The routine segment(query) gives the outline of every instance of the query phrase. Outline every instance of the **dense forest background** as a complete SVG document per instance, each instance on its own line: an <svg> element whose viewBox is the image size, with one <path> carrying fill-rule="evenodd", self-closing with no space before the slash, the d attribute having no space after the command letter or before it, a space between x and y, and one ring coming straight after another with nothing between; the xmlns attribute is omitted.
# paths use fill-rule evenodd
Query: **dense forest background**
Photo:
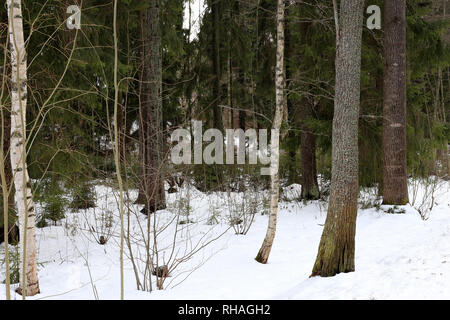
<svg viewBox="0 0 450 320"><path fill-rule="evenodd" d="M75 189L93 179L114 173L113 157L108 145L111 141L108 131L111 125L112 101L114 96L113 75L112 1L82 1L82 30L68 30L65 25L69 1L23 1L25 35L28 39L30 103L28 108L29 130L33 139L28 156L30 175L33 179L48 181L54 187L59 180L69 189ZM275 105L274 81L275 51L275 1L208 1L197 37L190 41L190 30L183 28L183 12L189 1L162 1L161 5L161 35L163 75L162 84L163 121L166 134L177 127L183 127L192 118L205 120L205 128L215 127L214 109L218 109L225 128L269 128ZM286 91L290 118L286 125L287 136L282 142L282 162L281 175L285 183L300 183L303 172L315 168L302 168L300 148L307 148L316 158L317 172L325 181L330 178L331 154L331 124L333 113L335 35L331 1L294 1L286 7ZM444 15L446 1L407 1L408 83L407 87L408 109L408 174L415 175L443 174L448 165L446 148L449 136L448 118L450 65L448 21ZM383 76L382 31L363 29L361 106L359 139L360 151L360 187L382 183L381 157L382 80ZM123 142L123 154L132 169L139 134L138 124L141 39L140 17L147 5L143 1L120 1L118 6L120 103L120 130ZM215 174L193 169L197 184L214 184ZM2 46L7 35L7 10L3 5L0 9ZM45 101L64 72L65 76L50 101ZM384 5L381 0L370 4ZM435 164L439 157L441 167ZM9 65L2 61L3 69Z"/></svg>
<svg viewBox="0 0 450 320"><path fill-rule="evenodd" d="M152 20L151 1L120 0L117 9L118 86L117 141L125 190L138 189L145 194L146 181L166 186L173 192L187 179L201 192L222 191L243 191L247 188L268 189L270 178L259 175L259 165L173 165L168 161L170 133L177 128L189 128L192 119L202 120L204 129L215 128L270 129L276 106L275 84L277 21L277 2L269 0L206 0L198 32L194 34L189 14L192 5L189 0L159 0L158 20ZM97 182L117 177L113 146L115 141L112 134L115 96L114 67L115 56L113 30L114 0L23 0L22 8L28 67L27 144L27 161L34 199L44 208L36 215L37 227L44 227L63 219L67 210L89 208L95 199L94 186ZM297 1L285 1L285 82L286 110L281 130L280 179L282 188L296 183L302 186L300 201L326 199L330 192L332 153L332 131L335 79L336 34L332 0ZM449 179L450 101L450 1L406 0L407 44L407 178L427 179L431 177ZM361 63L361 92L358 139L359 151L359 186L361 190L376 187L378 195L382 196L383 180L382 124L383 120L383 43L384 23L382 19L381 30L363 28ZM0 73L11 74L11 61L7 54L8 12L4 2L0 7ZM4 93L1 98L4 115L4 155L9 153L9 118L11 82L3 76ZM75 4L82 8L81 30L66 28L67 6ZM138 197L148 212L165 207L165 200L153 189L151 198ZM158 174L143 168L143 148L147 148L158 166ZM161 106L156 108L151 92L154 81L160 81ZM15 224L14 191L9 196L10 223ZM161 64L161 77L145 68ZM5 161L8 184L12 184L10 162ZM364 8L372 4L383 7L384 0L366 1ZM3 209L0 215L0 227L4 228ZM158 28L148 28L156 21ZM157 31L149 36L149 29Z"/></svg>

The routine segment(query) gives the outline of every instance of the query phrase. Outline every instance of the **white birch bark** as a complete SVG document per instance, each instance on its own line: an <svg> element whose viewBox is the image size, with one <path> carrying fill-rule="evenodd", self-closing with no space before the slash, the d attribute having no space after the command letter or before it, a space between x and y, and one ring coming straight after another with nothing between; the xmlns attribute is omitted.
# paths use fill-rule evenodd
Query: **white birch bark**
<svg viewBox="0 0 450 320"><path fill-rule="evenodd" d="M272 161L271 166L270 208L268 227L265 238L256 258L255 259L261 263L267 263L275 236L277 222L279 195L279 176L278 172L279 158L279 143L271 145L271 157ZM276 65L275 85L276 89L276 107L273 125L273 129L280 130L285 102L284 90L285 86L284 65L284 22L285 0L278 0L277 9L277 42Z"/></svg>
<svg viewBox="0 0 450 320"><path fill-rule="evenodd" d="M12 71L11 82L11 137L10 156L15 188L15 201L19 218L20 238L20 257L21 261L20 274L20 286L18 291L23 297L32 296L39 293L39 286L36 259L35 220L35 211L27 168L26 161L26 121L25 117L26 113L27 95L27 67L22 18L21 0L7 0Z"/></svg>

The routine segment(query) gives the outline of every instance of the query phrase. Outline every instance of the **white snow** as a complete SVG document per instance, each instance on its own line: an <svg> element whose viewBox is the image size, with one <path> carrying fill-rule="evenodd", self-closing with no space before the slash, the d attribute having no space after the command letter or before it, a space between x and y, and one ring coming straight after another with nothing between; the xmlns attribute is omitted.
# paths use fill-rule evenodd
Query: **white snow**
<svg viewBox="0 0 450 320"><path fill-rule="evenodd" d="M184 14L183 28L189 29L189 23L191 26L190 42L196 39L198 34L200 30L201 23L204 13L206 9L205 2L204 0L190 0L190 6L191 12L189 12L189 3L185 3Z"/></svg>
<svg viewBox="0 0 450 320"><path fill-rule="evenodd" d="M426 221L422 220L418 212L411 205L404 206L405 214L389 214L375 208L360 209L358 213L355 258L357 271L328 278L309 278L316 254L326 215L326 203L317 201L306 204L288 199L296 199L300 186L294 185L285 189L284 202L280 203L279 217L275 241L267 266L254 261L266 231L268 216L260 213L263 209L259 208L252 226L247 235L235 235L232 227L224 235L204 248L172 272L165 285L165 290L156 290L150 293L136 290L135 278L129 258L125 262L125 299L450 299L450 182L442 182L435 196L436 202ZM96 209L85 212L69 212L62 225L37 229L38 262L41 294L28 299L94 299L97 294L99 299L120 299L119 244L117 236L119 229L116 195L117 191L99 184L95 189L99 194ZM173 209L157 212L158 225L166 225L174 215L174 204L181 199L190 199L192 210L190 217L195 223L182 226L177 244L177 252L212 239L227 229L227 197L225 193L207 195L195 190L183 189L177 193L168 195L168 200ZM98 244L89 230L94 216L99 217L108 210L113 212L113 236L104 247ZM172 224L161 236L161 246L170 245L174 229ZM219 224L211 226L205 223L212 210L220 213ZM144 215L131 219L132 230L136 233L138 222L147 222ZM5 299L5 288L3 283L0 287L0 299ZM4 246L0 245L0 260L3 260ZM12 292L12 297L17 300L22 297ZM4 265L0 278L4 280ZM264 193L257 193L261 200ZM192 235L192 242L185 241Z"/></svg>

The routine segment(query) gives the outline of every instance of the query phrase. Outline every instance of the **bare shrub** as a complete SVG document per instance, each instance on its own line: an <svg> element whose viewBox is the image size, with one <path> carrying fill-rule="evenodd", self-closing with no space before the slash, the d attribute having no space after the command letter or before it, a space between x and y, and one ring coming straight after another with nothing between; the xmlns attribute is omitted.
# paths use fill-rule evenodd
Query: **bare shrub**
<svg viewBox="0 0 450 320"><path fill-rule="evenodd" d="M247 190L241 193L237 193L227 192L227 198L229 214L229 225L234 228L235 234L246 235L250 229L253 222L256 214L262 207L262 200L259 195L257 191L247 187Z"/></svg>
<svg viewBox="0 0 450 320"><path fill-rule="evenodd" d="M419 177L411 179L409 185L410 203L413 208L415 208L423 220L427 220L436 202L437 191L442 188L445 181L436 176L431 176L423 178Z"/></svg>
<svg viewBox="0 0 450 320"><path fill-rule="evenodd" d="M197 192L194 196L191 184L186 179L182 188L171 194L167 201L167 209L158 211L152 214L145 216L139 213L139 208L130 201L126 201L126 218L125 239L128 249L127 256L133 267L136 281L137 289L150 292L155 289L161 290L173 284L176 279L185 275L176 285L185 280L201 263L190 267L188 271L181 267L198 253L225 234L229 229L215 231L217 226L205 226L206 217L199 216L192 205L193 197L203 196ZM131 196L127 192L127 199Z"/></svg>

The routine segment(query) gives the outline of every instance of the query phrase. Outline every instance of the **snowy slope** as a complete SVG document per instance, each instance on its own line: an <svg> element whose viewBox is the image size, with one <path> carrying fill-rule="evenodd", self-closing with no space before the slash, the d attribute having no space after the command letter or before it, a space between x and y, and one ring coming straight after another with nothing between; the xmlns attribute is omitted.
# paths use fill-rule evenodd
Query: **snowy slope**
<svg viewBox="0 0 450 320"><path fill-rule="evenodd" d="M359 210L357 224L356 249L356 272L338 275L330 278L309 278L326 216L326 206L324 202L314 202L307 205L293 201L285 201L280 204L279 220L276 238L268 264L264 266L253 260L263 240L267 225L267 215L256 214L254 223L247 235L235 235L232 229L176 269L168 280L165 290L149 293L136 290L135 278L130 262L126 260L125 281L125 298L130 299L450 299L450 204L450 182L444 182L436 194L436 204L425 222L410 205L404 207L405 214L389 214L374 208ZM99 299L118 299L120 295L118 239L114 236L104 247L97 243L89 232L82 213L70 213L61 226L53 226L37 230L39 273L41 294L29 299L94 299L96 290ZM193 212L192 217L197 223L188 226L194 238L211 231L210 236L217 235L227 229L226 219L221 219L217 226L205 225L206 218L211 210L211 203L215 203L223 215L227 215L227 206L221 201L226 197L222 194L205 195L195 190L191 192ZM116 200L111 198L112 189L98 185L97 190L100 194L96 211L109 209L115 212L114 231L118 232ZM86 228L83 232L69 227L78 220L78 228ZM164 216L170 216L169 212L163 211L156 214L164 221ZM5 298L4 285L0 285L0 300ZM169 202L180 196L169 194ZM20 295L12 294L13 298L22 299ZM137 219L145 222L145 215ZM2 244L1 259L5 250Z"/></svg>

